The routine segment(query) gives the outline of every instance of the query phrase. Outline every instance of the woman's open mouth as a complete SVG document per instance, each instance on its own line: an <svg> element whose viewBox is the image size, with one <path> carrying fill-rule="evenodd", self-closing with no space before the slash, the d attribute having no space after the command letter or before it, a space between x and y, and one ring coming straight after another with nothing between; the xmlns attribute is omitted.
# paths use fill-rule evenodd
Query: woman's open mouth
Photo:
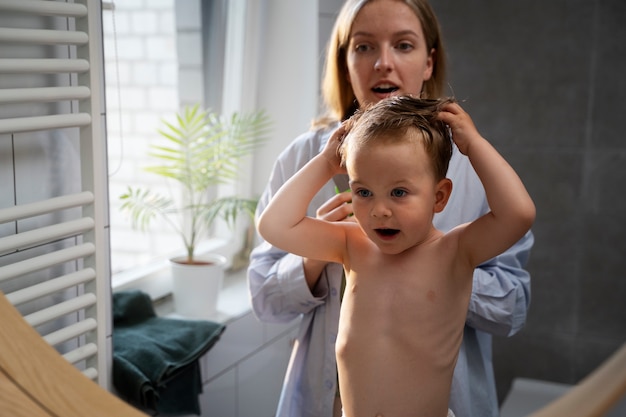
<svg viewBox="0 0 626 417"><path fill-rule="evenodd" d="M383 84L383 85L376 86L372 88L372 91L377 94L390 94L400 89L396 86L387 84Z"/></svg>

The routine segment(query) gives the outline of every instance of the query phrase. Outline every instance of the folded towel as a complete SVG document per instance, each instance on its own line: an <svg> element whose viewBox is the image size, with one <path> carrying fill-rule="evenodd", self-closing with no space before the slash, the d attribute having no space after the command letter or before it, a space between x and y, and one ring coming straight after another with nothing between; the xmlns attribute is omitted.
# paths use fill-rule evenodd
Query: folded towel
<svg viewBox="0 0 626 417"><path fill-rule="evenodd" d="M157 317L155 313L148 295L138 290L117 292L113 294L113 383L119 394L129 401L143 408L167 415L194 414L201 415L198 396L202 391L202 384L198 359L214 345L226 327L222 324L204 320L191 320Z"/></svg>

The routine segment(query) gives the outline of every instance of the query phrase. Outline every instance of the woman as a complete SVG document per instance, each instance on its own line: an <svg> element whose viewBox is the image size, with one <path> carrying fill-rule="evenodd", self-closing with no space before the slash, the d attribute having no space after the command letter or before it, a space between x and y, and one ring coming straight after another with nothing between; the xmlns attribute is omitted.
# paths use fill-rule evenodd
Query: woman
<svg viewBox="0 0 626 417"><path fill-rule="evenodd" d="M390 95L411 94L433 99L442 95L445 76L445 55L437 20L427 0L347 0L338 17L330 39L322 88L328 114L319 120L314 128L295 139L279 156L257 210L257 215L262 212L273 195L285 181L323 148L331 133L356 110ZM340 414L340 398L337 391L335 347L342 287L342 266L301 258L262 242L252 251L248 277L253 309L259 320L285 323L301 316L299 334L292 353L276 415L280 417L328 417ZM491 335L512 335L524 325L530 297L530 277L524 269L534 239L530 231L523 239L502 255L475 269L473 288L462 344L454 374L450 407L457 417L497 416L498 412L491 356ZM467 159L455 150L447 174L455 185L446 210L435 217L436 228L446 231L457 225L474 219L488 210L483 188ZM346 178L334 177L314 198L307 214L331 221L350 221L351 208L349 193L336 193L334 189L345 190Z"/></svg>

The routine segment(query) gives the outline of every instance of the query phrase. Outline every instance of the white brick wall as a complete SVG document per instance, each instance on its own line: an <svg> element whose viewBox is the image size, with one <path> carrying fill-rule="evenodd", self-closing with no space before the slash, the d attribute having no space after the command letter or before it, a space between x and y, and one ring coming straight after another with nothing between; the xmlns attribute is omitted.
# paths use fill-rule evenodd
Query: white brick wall
<svg viewBox="0 0 626 417"><path fill-rule="evenodd" d="M178 248L179 240L169 229L158 231L157 222L154 223L155 234L131 230L129 218L119 210L120 204L119 197L129 185L153 184L162 181L141 169L150 163L146 158L149 143L159 139L156 131L161 118L171 118L178 109L178 70L175 32L174 0L124 0L115 2L115 11L103 11L106 75L107 123L110 182L111 252L113 272L146 262L160 251L167 252Z"/></svg>

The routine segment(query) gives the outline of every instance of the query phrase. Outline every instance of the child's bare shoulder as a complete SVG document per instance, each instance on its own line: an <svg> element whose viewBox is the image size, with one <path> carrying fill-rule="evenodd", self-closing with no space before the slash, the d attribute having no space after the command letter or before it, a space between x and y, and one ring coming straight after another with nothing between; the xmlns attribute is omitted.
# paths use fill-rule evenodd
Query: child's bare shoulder
<svg viewBox="0 0 626 417"><path fill-rule="evenodd" d="M449 262L456 263L463 259L467 251L467 246L464 242L464 236L468 228L471 224L471 221L457 226L447 232L442 234L437 245L437 251L440 251L439 256L450 258ZM435 255L436 257L436 250Z"/></svg>

